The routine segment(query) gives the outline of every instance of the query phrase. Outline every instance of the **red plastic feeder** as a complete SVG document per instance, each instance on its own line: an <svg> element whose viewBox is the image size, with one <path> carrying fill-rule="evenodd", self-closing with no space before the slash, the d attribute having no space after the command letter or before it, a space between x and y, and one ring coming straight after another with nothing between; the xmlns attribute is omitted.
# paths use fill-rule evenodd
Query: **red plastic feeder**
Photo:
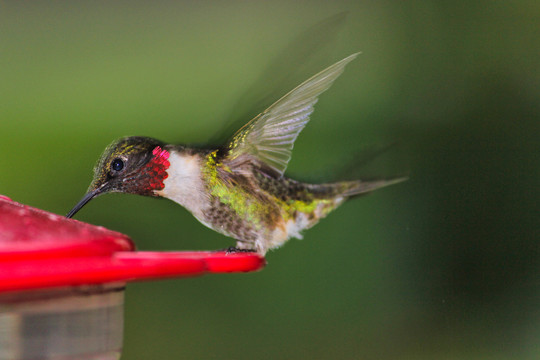
<svg viewBox="0 0 540 360"><path fill-rule="evenodd" d="M137 252L132 241L125 235L75 220L16 203L0 195L0 359L118 359L122 348L124 287L127 282L142 280L200 275L210 273L247 272L261 269L265 264L264 258L254 253L229 254L225 252Z"/></svg>

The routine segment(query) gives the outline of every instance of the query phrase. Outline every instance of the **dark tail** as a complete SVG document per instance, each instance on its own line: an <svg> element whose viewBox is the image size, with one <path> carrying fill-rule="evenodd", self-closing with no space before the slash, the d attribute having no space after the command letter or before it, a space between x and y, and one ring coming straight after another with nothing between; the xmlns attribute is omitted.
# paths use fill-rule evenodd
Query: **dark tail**
<svg viewBox="0 0 540 360"><path fill-rule="evenodd" d="M385 179L365 180L361 180L340 182L335 184L337 188L342 188L341 195L348 197L351 197L366 194L380 188L399 183L404 181L408 179L407 177L399 177L395 178Z"/></svg>
<svg viewBox="0 0 540 360"><path fill-rule="evenodd" d="M369 193L377 189L402 182L408 179L408 177L398 177L383 179L362 180L344 181L322 184L303 184L315 199L332 199L340 197L344 197L347 198L361 195Z"/></svg>

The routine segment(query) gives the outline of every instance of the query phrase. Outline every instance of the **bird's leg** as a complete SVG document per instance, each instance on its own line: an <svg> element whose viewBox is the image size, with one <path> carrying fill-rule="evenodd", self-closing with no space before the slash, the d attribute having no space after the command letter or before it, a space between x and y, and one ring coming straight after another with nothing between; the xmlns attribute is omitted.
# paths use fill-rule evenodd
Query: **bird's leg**
<svg viewBox="0 0 540 360"><path fill-rule="evenodd" d="M256 250L254 249L242 249L232 246L230 246L230 247L222 249L217 250L216 252L226 252L227 254L240 253L249 253L256 252Z"/></svg>

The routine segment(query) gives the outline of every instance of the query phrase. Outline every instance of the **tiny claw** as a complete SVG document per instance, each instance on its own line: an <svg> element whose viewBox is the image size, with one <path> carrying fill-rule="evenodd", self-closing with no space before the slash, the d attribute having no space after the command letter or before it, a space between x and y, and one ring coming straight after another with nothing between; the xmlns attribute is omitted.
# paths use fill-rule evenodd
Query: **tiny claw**
<svg viewBox="0 0 540 360"><path fill-rule="evenodd" d="M242 253L254 253L257 251L253 249L240 249L233 246L230 246L230 247L222 249L216 250L216 252L226 252L227 254Z"/></svg>

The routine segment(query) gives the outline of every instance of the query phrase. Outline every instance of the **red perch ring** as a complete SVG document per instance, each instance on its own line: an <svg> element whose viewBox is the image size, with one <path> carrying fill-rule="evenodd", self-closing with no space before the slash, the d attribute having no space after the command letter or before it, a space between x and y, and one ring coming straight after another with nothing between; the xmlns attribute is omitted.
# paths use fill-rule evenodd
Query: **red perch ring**
<svg viewBox="0 0 540 360"><path fill-rule="evenodd" d="M247 272L260 270L265 264L264 258L254 253L244 253L230 254L223 252L137 252L133 243L126 235L103 228L54 214L14 202L8 198L0 195L0 272L0 292L26 290L33 290L60 287L120 282L201 275L211 273Z"/></svg>

